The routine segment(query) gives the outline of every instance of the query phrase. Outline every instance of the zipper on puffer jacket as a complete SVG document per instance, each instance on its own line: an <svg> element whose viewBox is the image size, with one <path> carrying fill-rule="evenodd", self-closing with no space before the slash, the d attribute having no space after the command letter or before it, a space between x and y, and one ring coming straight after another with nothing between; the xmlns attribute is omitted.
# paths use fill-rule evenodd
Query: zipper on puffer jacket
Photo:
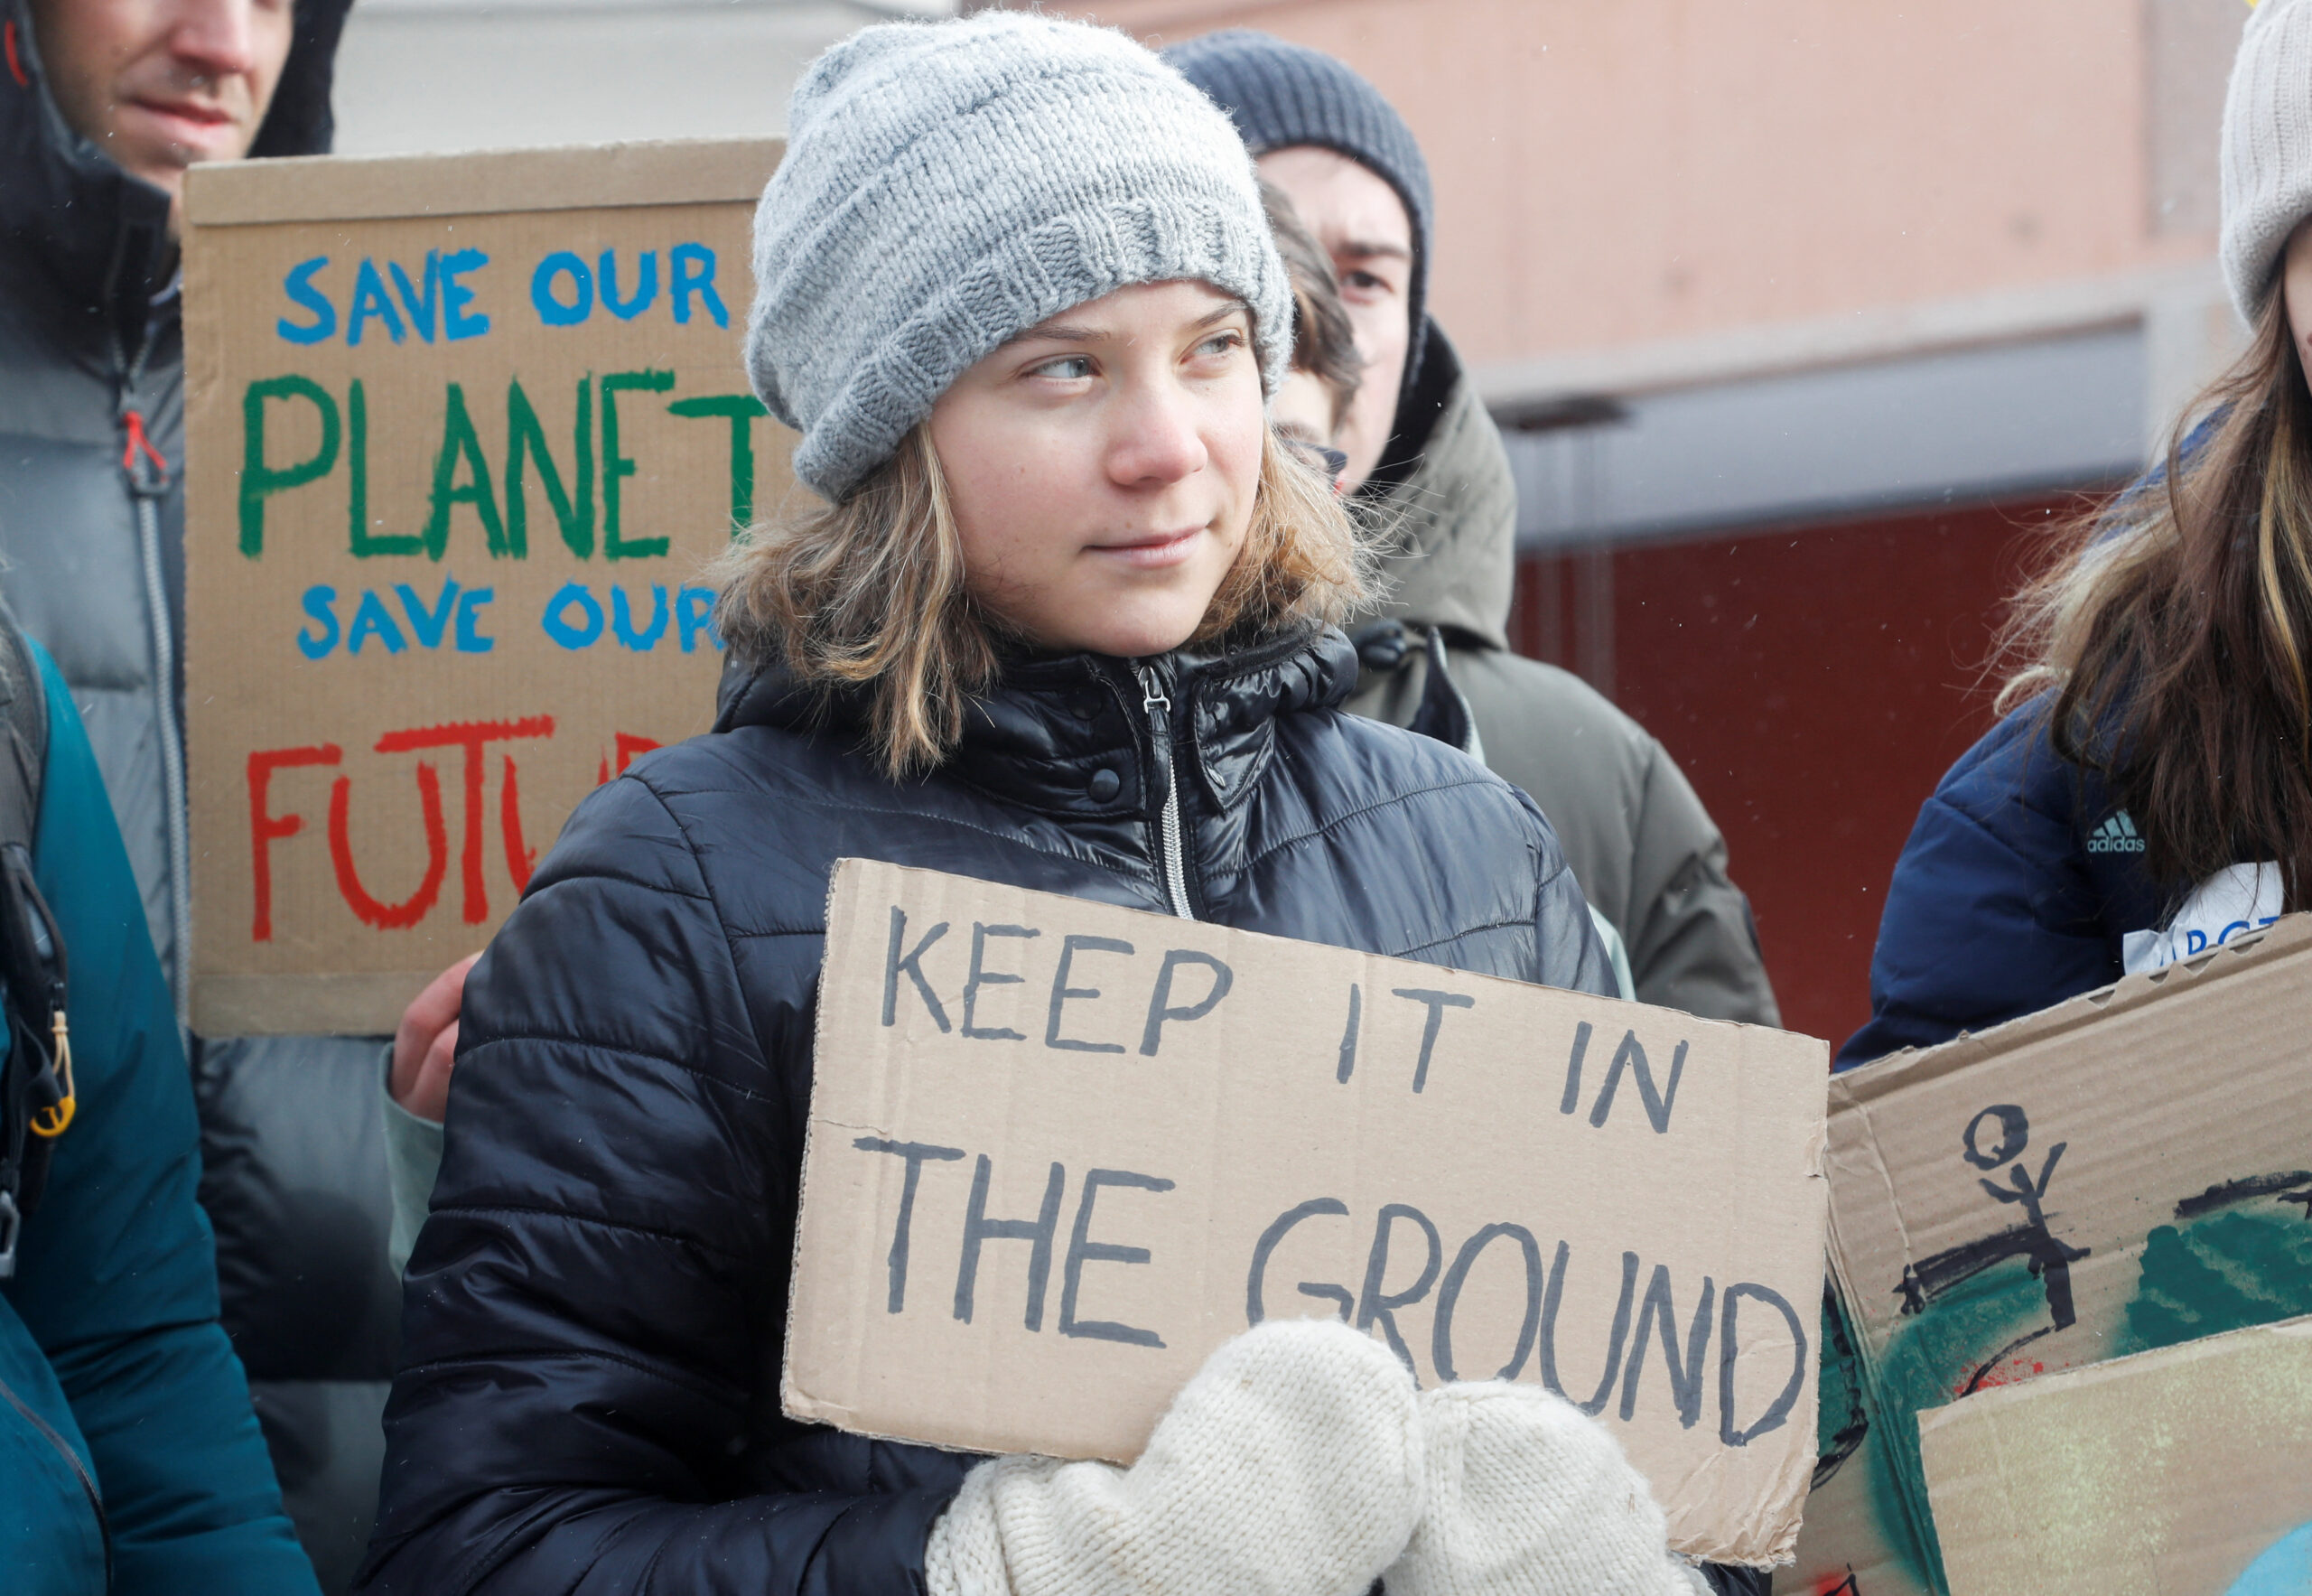
<svg viewBox="0 0 2312 1596"><path fill-rule="evenodd" d="M1149 723L1151 746L1163 784L1164 800L1155 829L1155 852L1170 911L1181 919L1196 919L1189 892L1181 826L1179 793L1171 730L1171 705L1155 666L1143 665L1135 668L1143 694L1142 709Z"/></svg>
<svg viewBox="0 0 2312 1596"><path fill-rule="evenodd" d="M97 1485L79 1457L63 1437L4 1382L0 1380L0 1396L58 1451L79 1482L89 1504L98 1529L104 1562L104 1589L107 1593L113 1589L114 1560L108 1522Z"/></svg>
<svg viewBox="0 0 2312 1596"><path fill-rule="evenodd" d="M163 829L169 867L172 948L170 969L181 1036L190 1051L189 1011L191 946L189 807L183 738L175 695L177 647L165 579L158 506L171 484L171 466L150 441L144 415L134 401L154 342L148 325L146 337L132 355L114 341L118 417L123 437L122 468L135 509L154 677L154 711L158 724L165 814Z"/></svg>

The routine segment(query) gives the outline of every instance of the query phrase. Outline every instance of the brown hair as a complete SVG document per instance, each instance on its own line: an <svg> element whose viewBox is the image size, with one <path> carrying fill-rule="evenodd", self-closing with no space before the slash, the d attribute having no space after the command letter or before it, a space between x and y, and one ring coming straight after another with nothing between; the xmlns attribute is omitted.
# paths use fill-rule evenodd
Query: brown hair
<svg viewBox="0 0 2312 1596"><path fill-rule="evenodd" d="M2163 474L2068 528L2060 562L2021 593L2003 641L2009 658L2021 660L2000 691L2000 709L2052 692L2048 730L2059 755L2104 775L2146 840L2145 864L2168 891L2179 891L2238 861L2279 862L2290 910L2303 907L2312 858L2312 400L2280 293L2273 292L2242 358L2202 396L2171 435ZM2195 416L2205 434L2185 458L2186 426Z"/></svg>
<svg viewBox="0 0 2312 1596"><path fill-rule="evenodd" d="M780 658L799 680L827 691L863 687L870 699L870 748L895 779L935 767L960 738L970 699L993 684L1004 645L1017 640L967 593L962 546L940 464L925 426L918 425L888 460L838 505L816 500L757 527L716 565L718 630L738 656L753 663ZM1253 511L1243 546L1189 642L1227 643L1289 625L1335 622L1363 595L1371 556L1362 536L1321 475L1267 431Z"/></svg>
<svg viewBox="0 0 2312 1596"><path fill-rule="evenodd" d="M1328 254L1300 218L1288 195L1270 180L1260 179L1259 187L1269 225L1289 275L1294 304L1292 366L1318 378L1333 396L1333 425L1338 428L1361 386L1364 359L1356 348L1354 331L1340 296L1337 275Z"/></svg>

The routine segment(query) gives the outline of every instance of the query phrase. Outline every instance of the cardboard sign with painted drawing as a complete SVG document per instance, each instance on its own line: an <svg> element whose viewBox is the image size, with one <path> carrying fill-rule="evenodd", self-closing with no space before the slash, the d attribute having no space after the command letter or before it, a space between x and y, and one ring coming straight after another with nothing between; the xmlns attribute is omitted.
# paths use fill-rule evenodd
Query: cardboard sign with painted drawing
<svg viewBox="0 0 2312 1596"><path fill-rule="evenodd" d="M1900 1054L1833 1078L1830 1118L1831 1249L1838 1300L1827 1315L1823 1446L1795 1569L1776 1582L1782 1591L1899 1596L1946 1588L1919 1453L1919 1413L2021 1379L2312 1311L2312 1093L2303 1048L2312 1026L2312 916L2291 916L2259 936L1930 1050Z"/></svg>

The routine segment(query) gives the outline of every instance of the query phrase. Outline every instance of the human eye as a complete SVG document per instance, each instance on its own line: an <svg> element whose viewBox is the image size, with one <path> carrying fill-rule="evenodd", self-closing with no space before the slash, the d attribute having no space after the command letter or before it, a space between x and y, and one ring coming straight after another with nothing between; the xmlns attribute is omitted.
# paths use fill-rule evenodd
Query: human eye
<svg viewBox="0 0 2312 1596"><path fill-rule="evenodd" d="M1215 358L1224 357L1246 346L1246 338L1241 330L1230 328L1214 333L1198 344L1196 352L1201 356Z"/></svg>
<svg viewBox="0 0 2312 1596"><path fill-rule="evenodd" d="M1340 275L1340 283L1343 289L1353 294L1379 294L1394 293L1394 285L1384 277L1375 273L1358 268L1352 268Z"/></svg>
<svg viewBox="0 0 2312 1596"><path fill-rule="evenodd" d="M1066 381L1088 380L1094 374L1093 362L1088 356L1070 355L1042 361L1030 368L1026 375Z"/></svg>

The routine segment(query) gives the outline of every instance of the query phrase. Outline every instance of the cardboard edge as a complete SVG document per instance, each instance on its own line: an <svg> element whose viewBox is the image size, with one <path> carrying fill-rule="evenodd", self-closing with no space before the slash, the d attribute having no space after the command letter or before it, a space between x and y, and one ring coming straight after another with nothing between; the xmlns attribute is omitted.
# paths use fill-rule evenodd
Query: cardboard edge
<svg viewBox="0 0 2312 1596"><path fill-rule="evenodd" d="M673 140L556 146L429 155L305 156L195 165L188 173L185 203L188 229L693 204L755 201L785 152L783 135L753 138Z"/></svg>
<svg viewBox="0 0 2312 1596"><path fill-rule="evenodd" d="M2177 984L2195 985L2235 975L2312 951L2312 912L2288 915L2268 929L2158 971L2130 975L2114 983L1978 1032L1965 1032L1933 1048L1903 1050L1831 1077L1830 1114L1868 1103L1920 1079L1931 1079L1973 1064L1990 1053L2009 1051L2076 1030L2104 1016L2131 1011Z"/></svg>
<svg viewBox="0 0 2312 1596"><path fill-rule="evenodd" d="M440 972L438 966L415 971L287 975L228 974L194 970L189 1007L191 1027L196 1034L210 1037L294 1035L392 1036L407 1005Z"/></svg>
<svg viewBox="0 0 2312 1596"><path fill-rule="evenodd" d="M2019 1482L2008 1463L2005 1432L1995 1423L1972 1437L1944 1428L1929 1429L1928 1418L1962 1405L1956 1402L1919 1413L1919 1462L1926 1490L1930 1516L1939 1519L1989 1500L2014 1507L2029 1500L2028 1469ZM2030 1536L2022 1536L2020 1545L2009 1541L2004 1563L2017 1578L2014 1589L2033 1589L2047 1582ZM1981 1571L1962 1559L1954 1577L1951 1553L1942 1547L1939 1523L1936 1533L1937 1548L1953 1596L1969 1596L1986 1588L1972 1577ZM1989 1589L2008 1588L2003 1580Z"/></svg>
<svg viewBox="0 0 2312 1596"><path fill-rule="evenodd" d="M806 1107L801 1164L797 1185L795 1229L790 1242L789 1290L782 1337L779 1386L782 1413L799 1422L829 1424L851 1433L859 1433L853 1411L809 1395L796 1381L793 1369L793 1349L798 1316L798 1301L803 1286L803 1222L818 1122L818 1080L816 1064L825 1040L828 1006L824 1001L815 1003L813 1020L811 1089ZM837 858L829 873L822 912L822 980L827 952L834 943L834 904L844 881L867 862L853 857Z"/></svg>
<svg viewBox="0 0 2312 1596"><path fill-rule="evenodd" d="M786 1407L787 1415L802 1422L825 1424L842 1430L846 1434L867 1440L909 1446L925 1447L956 1455L972 1457L992 1457L1004 1454L986 1450L887 1433L861 1424L853 1409L797 1393L798 1405ZM782 1403L787 1401L787 1386L782 1379Z"/></svg>
<svg viewBox="0 0 2312 1596"><path fill-rule="evenodd" d="M2241 1353L2260 1340L2312 1339L2312 1314L2241 1328L2045 1374L1979 1391L1933 1408L1918 1410L1918 1423L1922 1442L1931 1431L1963 1421L1959 1413L1963 1408L1967 1420L2060 1397L2065 1393L2132 1377L2148 1370L2179 1367L2211 1358L2223 1358Z"/></svg>
<svg viewBox="0 0 2312 1596"><path fill-rule="evenodd" d="M1746 1526L1743 1534L1706 1545L1680 1546L1673 1535L1672 1554L1694 1563L1708 1563L1767 1572L1795 1565L1804 1501L1804 1493L1784 1523L1769 1527ZM1763 1550L1751 1549L1762 1543Z"/></svg>

